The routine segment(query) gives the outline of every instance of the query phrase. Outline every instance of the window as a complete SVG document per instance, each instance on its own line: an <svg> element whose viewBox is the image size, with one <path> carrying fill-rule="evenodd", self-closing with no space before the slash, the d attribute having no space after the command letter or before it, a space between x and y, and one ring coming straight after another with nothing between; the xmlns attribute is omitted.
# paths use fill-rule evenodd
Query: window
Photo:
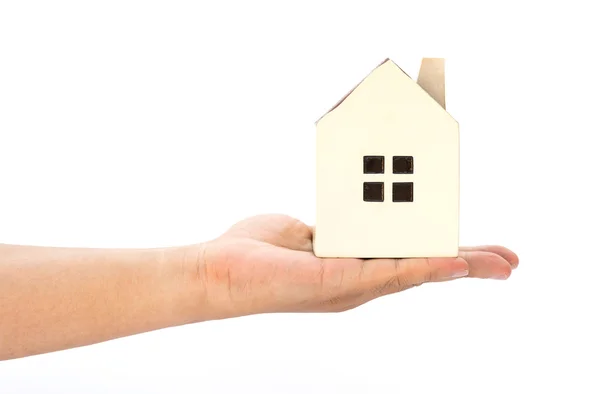
<svg viewBox="0 0 600 394"><path fill-rule="evenodd" d="M384 156L364 156L363 163L363 174L384 174Z"/></svg>
<svg viewBox="0 0 600 394"><path fill-rule="evenodd" d="M414 183L402 175L414 175L414 163L413 156L392 156L392 173L399 176L392 183L392 202L413 202L414 198ZM363 201L368 202L383 202L385 194L384 191L384 182L378 181L371 181L377 179L377 175L371 179L366 179L363 183ZM363 174L385 174L385 156L371 155L373 156L363 156Z"/></svg>
<svg viewBox="0 0 600 394"><path fill-rule="evenodd" d="M384 182L363 182L363 200L367 202L384 202Z"/></svg>
<svg viewBox="0 0 600 394"><path fill-rule="evenodd" d="M413 174L413 156L393 156L393 174Z"/></svg>
<svg viewBox="0 0 600 394"><path fill-rule="evenodd" d="M413 182L394 182L392 186L392 202L413 202Z"/></svg>

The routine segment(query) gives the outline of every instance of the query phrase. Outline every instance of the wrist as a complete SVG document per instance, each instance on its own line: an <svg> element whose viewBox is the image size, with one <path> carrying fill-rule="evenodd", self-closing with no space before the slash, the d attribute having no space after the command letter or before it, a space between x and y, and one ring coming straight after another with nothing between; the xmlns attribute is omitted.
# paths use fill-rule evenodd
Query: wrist
<svg viewBox="0 0 600 394"><path fill-rule="evenodd" d="M170 304L178 324L186 324L221 318L222 311L217 302L219 297L209 290L211 286L210 269L211 264L209 252L211 241L202 243L170 248L162 251L163 259L177 278L177 284L174 290L174 296Z"/></svg>

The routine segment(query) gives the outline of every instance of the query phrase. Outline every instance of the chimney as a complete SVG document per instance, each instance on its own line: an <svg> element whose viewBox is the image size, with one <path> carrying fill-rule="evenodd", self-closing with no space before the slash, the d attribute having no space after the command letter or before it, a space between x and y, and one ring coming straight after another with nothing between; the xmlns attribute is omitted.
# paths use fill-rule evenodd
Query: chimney
<svg viewBox="0 0 600 394"><path fill-rule="evenodd" d="M445 100L445 60L442 58L423 58L422 61L418 77L417 82L429 95L437 101L442 108L446 109Z"/></svg>

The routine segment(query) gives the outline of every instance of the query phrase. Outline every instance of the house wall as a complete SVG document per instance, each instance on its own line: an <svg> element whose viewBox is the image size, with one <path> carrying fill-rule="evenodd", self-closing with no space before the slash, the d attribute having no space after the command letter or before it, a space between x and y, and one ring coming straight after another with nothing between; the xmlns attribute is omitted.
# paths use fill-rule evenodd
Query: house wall
<svg viewBox="0 0 600 394"><path fill-rule="evenodd" d="M373 71L340 105L320 119L317 125L317 208L315 235L315 254L325 257L422 257L455 256L458 252L459 166L459 139L457 122L411 79L389 60ZM384 182L385 202L363 202L363 181ZM414 182L414 202L392 202L392 182ZM385 174L363 174L363 157L369 155L385 155ZM392 174L392 156L414 156L414 174Z"/></svg>

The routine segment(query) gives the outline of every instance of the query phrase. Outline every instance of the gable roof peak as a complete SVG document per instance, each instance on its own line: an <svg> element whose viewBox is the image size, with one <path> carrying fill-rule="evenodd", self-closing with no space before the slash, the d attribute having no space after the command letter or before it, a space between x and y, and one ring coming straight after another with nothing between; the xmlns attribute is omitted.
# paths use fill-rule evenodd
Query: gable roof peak
<svg viewBox="0 0 600 394"><path fill-rule="evenodd" d="M344 102L346 98L352 94L356 88L362 84L369 76L386 64L390 64L405 75L416 84L436 102L444 110L446 110L445 99L445 60L442 58L423 58L418 77L416 81L405 72L401 67L388 57L381 62L366 76L344 96L330 109L314 123L317 123L324 117L335 109Z"/></svg>

